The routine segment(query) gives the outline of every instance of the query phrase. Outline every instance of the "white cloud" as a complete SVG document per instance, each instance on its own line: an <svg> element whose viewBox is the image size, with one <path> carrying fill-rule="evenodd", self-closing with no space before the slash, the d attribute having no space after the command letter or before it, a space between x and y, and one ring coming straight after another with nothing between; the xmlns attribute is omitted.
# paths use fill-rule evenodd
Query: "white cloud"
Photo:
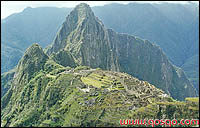
<svg viewBox="0 0 200 128"><path fill-rule="evenodd" d="M134 1L1 1L1 19L5 18L10 15L14 13L20 12L24 10L24 8L29 7L34 7L32 8L39 7L74 7L80 3L84 2L85 3L89 4L91 7L96 6L102 6L106 4L115 3L127 4ZM186 1L166 1L164 2L173 3L179 3L184 4L188 2ZM144 3L146 2L151 3L161 3L158 1L135 1L133 2ZM198 1L195 2L198 4Z"/></svg>

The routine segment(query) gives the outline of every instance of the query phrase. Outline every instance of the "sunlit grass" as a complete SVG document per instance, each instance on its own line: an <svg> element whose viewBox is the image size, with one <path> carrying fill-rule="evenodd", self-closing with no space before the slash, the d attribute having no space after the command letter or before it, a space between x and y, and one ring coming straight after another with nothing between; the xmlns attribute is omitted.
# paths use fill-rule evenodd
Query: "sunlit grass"
<svg viewBox="0 0 200 128"><path fill-rule="evenodd" d="M186 101L197 102L195 103L199 102L199 97L189 97L185 98Z"/></svg>

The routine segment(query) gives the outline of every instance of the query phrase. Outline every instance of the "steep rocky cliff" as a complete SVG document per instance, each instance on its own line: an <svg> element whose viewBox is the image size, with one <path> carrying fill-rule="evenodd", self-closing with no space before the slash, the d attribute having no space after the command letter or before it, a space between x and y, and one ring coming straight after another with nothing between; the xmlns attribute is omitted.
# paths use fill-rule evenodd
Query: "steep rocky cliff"
<svg viewBox="0 0 200 128"><path fill-rule="evenodd" d="M110 29L106 29L103 24L94 14L89 6L85 4L80 4L67 16L66 20L63 24L56 36L51 46L47 48L47 53L50 54L59 52L59 50L64 50L68 51L73 55L75 59L80 65L84 65L89 66L93 68L99 68L115 71L125 72L142 80L145 80L153 84L157 87L163 90L174 98L182 100L186 97L191 96L196 96L196 91L192 84L188 80L182 70L176 68L170 63L165 55L159 47L154 45L147 40L143 40L133 36L127 34L123 34L117 33Z"/></svg>

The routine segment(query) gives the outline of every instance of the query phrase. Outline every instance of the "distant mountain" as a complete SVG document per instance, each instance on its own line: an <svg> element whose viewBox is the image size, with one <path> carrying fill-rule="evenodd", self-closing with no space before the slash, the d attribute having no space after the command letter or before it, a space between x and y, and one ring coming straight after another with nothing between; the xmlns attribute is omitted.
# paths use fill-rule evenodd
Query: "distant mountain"
<svg viewBox="0 0 200 128"><path fill-rule="evenodd" d="M184 73L188 74L189 79L193 84L194 82L194 84L198 90L196 91L199 91L199 86L198 88L199 84L199 56L198 54L193 56L187 60L186 61L182 67L182 69L186 72Z"/></svg>
<svg viewBox="0 0 200 128"><path fill-rule="evenodd" d="M127 33L141 37L149 40L157 44L162 48L169 58L175 65L180 66L184 63L185 58L187 57L183 51L186 51L188 46L192 44L198 44L198 42L193 42L195 43L189 41L184 38L189 31L194 30L194 26L193 22L198 23L198 8L191 4L191 9L185 7L185 5L179 4L171 4L167 3L161 4L150 4L129 3L131 4L124 5L118 4L114 4L106 5L102 7L94 7L93 9L95 13L104 23L106 27L112 28L118 32ZM193 39L192 34L186 38L189 39ZM195 31L196 35L198 34L198 31Z"/></svg>
<svg viewBox="0 0 200 128"><path fill-rule="evenodd" d="M117 4L113 4L107 5L100 7L93 7L94 12L104 23L106 27L111 28L118 32L127 33L138 36L142 38L147 39L152 42L160 46L171 62L177 66L182 67L184 65L191 64L191 66L189 65L186 67L191 67L190 72L186 71L187 76L191 79L197 79L192 82L198 90L200 84L196 84L199 80L199 70L196 70L199 66L199 61L194 60L188 64L187 60L190 58L199 54L199 6L193 3L187 4L172 4L168 3L158 4L149 4L132 3L125 5ZM190 74L194 74L195 72L196 76L194 77ZM197 64L194 63L198 62Z"/></svg>
<svg viewBox="0 0 200 128"><path fill-rule="evenodd" d="M1 71L2 73L8 71L17 65L17 64L19 60L22 56L27 48L35 42L37 42L43 47L45 47L52 42L54 36L58 30L60 26L61 22L63 22L67 14L71 9L65 8L41 7L43 8L29 8L25 8L23 12L14 14L6 18L1 24L1 43L2 47L1 52L1 65L2 63Z"/></svg>

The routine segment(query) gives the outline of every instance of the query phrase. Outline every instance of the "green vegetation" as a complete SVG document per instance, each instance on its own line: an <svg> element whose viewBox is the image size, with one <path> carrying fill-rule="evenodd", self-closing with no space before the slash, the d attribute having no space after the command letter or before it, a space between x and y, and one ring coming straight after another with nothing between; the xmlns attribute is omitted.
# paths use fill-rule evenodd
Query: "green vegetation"
<svg viewBox="0 0 200 128"><path fill-rule="evenodd" d="M128 76L124 74L111 72L100 70L93 70L87 77L81 76L81 72L91 71L91 68L79 68L80 74L70 73L64 73L64 71L73 69L69 67L63 67L55 64L52 60L48 60L44 66L49 67L46 65L52 65L50 69L42 68L39 72L35 73L33 78L29 81L27 85L23 86L23 82L17 86L17 90L22 90L21 93L17 92L13 92L13 88L10 89L3 98L2 103L5 106L2 106L2 126L16 126L20 127L25 126L29 127L44 126L50 127L71 126L120 126L119 121L121 119L135 118L142 119L146 118L153 119L161 118L163 114L169 114L166 116L172 118L175 112L178 119L188 116L192 118L198 118L198 104L192 104L185 102L181 102L168 98L161 97L161 99L147 98L148 99L136 98L134 95L130 96L124 88L119 76L124 75L125 78ZM133 86L132 83L137 87L134 94L138 93L143 88L148 88L148 83L139 85L139 79L134 84L135 78L130 78L128 82L126 79L126 84L130 83L126 86ZM81 85L86 85L91 89L87 92L84 92L80 86ZM158 89L154 88L153 95L157 95L163 93ZM192 101L196 103L198 98L186 98L186 101ZM146 105L142 103L150 100L152 101L150 104ZM111 85L116 88L111 89Z"/></svg>
<svg viewBox="0 0 200 128"><path fill-rule="evenodd" d="M87 70L91 68L87 66L79 66L75 68L74 71L85 70Z"/></svg>
<svg viewBox="0 0 200 128"><path fill-rule="evenodd" d="M81 79L84 83L88 85L92 85L99 88L104 85L99 81L88 77L82 77Z"/></svg>
<svg viewBox="0 0 200 128"><path fill-rule="evenodd" d="M107 85L111 84L111 83L107 77L104 77L96 73L91 73L89 76L85 77L81 77L81 79L84 83L88 85L92 85L96 87L101 88L102 87L103 88Z"/></svg>
<svg viewBox="0 0 200 128"><path fill-rule="evenodd" d="M96 16L100 18L105 24L108 28L112 28L118 32L128 33L131 34L135 34L145 39L148 39L160 46L165 53L173 64L180 66L184 70L186 74L189 79L198 90L199 82L198 84L199 69L198 48L199 44L198 42L199 36L198 26L199 22L197 12L199 7L192 4L188 4L187 6L178 4L177 5L171 4L155 4L153 8L151 5L142 4L138 4L129 4L128 7L124 5L117 4L113 4L109 6L105 6L97 7L92 8ZM72 9L70 8L49 8L46 7L42 8L28 8L21 12L6 18L2 22L2 56L2 73L8 71L17 65L25 50L25 49L31 45L33 41L39 42L42 47L48 46L50 42L54 39L57 32L63 23L63 22ZM72 21L77 21L79 17L84 17L85 15L82 8L77 18L72 18ZM35 23L36 18L38 22L37 27ZM144 19L153 19L148 22ZM147 15L150 10L152 15ZM163 33L162 35L158 36L158 33ZM149 8L143 11L142 8ZM166 25L162 25L164 20ZM63 31L67 34L69 31ZM85 18L81 18L83 22ZM110 10L108 11L101 11L103 10ZM15 26L15 30L14 28L10 26ZM53 19L52 17L58 17ZM64 30L69 30L68 28Z"/></svg>
<svg viewBox="0 0 200 128"><path fill-rule="evenodd" d="M62 50L60 51L59 52L55 54L55 53L51 55L51 58L56 62L61 65L65 67L68 66L72 67L76 67L77 65L75 62L74 58L71 54L71 53L67 51Z"/></svg>
<svg viewBox="0 0 200 128"><path fill-rule="evenodd" d="M1 127L48 127L77 126L81 127L98 126L120 126L119 119L173 119L175 118L179 120L184 118L195 119L199 119L199 97L186 98L185 101L177 101L168 95L163 91L170 91L171 95L180 99L186 96L194 95L190 84L185 77L184 73L181 69L173 67L168 61L166 57L159 48L146 41L124 34L118 34L110 30L105 29L101 22L95 16L87 4L80 4L73 10L67 18L68 23L65 22L56 37L52 46L47 50L48 56L37 43L28 48L24 55L19 62L15 70L2 75L4 94L1 101ZM162 91L146 81L143 81L133 77L131 75L136 75L141 79L149 80L152 83L156 83L158 87L168 90ZM130 75L114 71L127 71ZM122 51L127 48L129 52ZM112 70L112 71L100 70L102 69ZM133 45L132 50L128 47ZM101 68L96 70L97 66ZM91 26L95 23L95 27ZM66 36L63 41L63 36ZM82 65L77 67L78 64ZM111 37L117 37L112 39Z"/></svg>
<svg viewBox="0 0 200 128"><path fill-rule="evenodd" d="M153 119L160 119L164 115L168 115L164 118L172 119L175 115L177 119L181 119L185 117L194 118L198 118L199 114L198 104L199 106L198 98L186 98L186 102L176 101L170 97L161 97L160 95L165 94L161 90L156 88L147 82L143 82L126 74L115 72L100 70L102 69L94 70L85 66L80 66L74 69L76 72L67 72L69 71L73 71L73 68L61 66L51 59L48 59L39 70L30 76L30 80L23 81L24 77L19 80L20 75L13 79L12 75L9 79L5 79L7 74L3 76L5 83L11 79L17 80L17 87L12 82L11 87L3 97L1 102L2 116L2 126L29 127L35 127L39 126L44 127L79 126L120 126L119 121L121 119L129 119L133 118L142 119L146 118ZM85 72L90 72L89 75L85 76ZM127 91L125 90L125 86L130 89ZM188 101L195 102L192 104ZM17 72L21 72L22 68ZM90 89L87 91L83 90L85 89ZM132 90L134 93L130 94ZM142 96L146 94L146 97Z"/></svg>
<svg viewBox="0 0 200 128"><path fill-rule="evenodd" d="M199 97L189 97L184 100L197 103L199 102Z"/></svg>
<svg viewBox="0 0 200 128"><path fill-rule="evenodd" d="M197 96L196 92L192 84L188 80L184 72L180 69L171 64L167 57L164 53L158 46L153 44L149 41L131 35L118 33L110 29L105 28L103 24L94 14L89 6L84 4L79 6L77 6L68 16L66 20L56 36L50 47L48 47L47 52L48 54L53 56L59 59L53 59L58 63L62 65L65 64L70 66L69 62L74 62L82 66L75 69L76 72L83 66L88 66L92 68L100 68L104 70L118 71L127 73L142 80L148 81L157 87L168 93L175 99L182 100L186 97L193 97ZM96 86L99 87L101 86L98 81L94 81ZM123 87L119 85L117 88L123 89ZM107 84L107 82L103 83L101 84ZM103 88L106 85L102 85ZM87 81L84 77L83 79Z"/></svg>
<svg viewBox="0 0 200 128"><path fill-rule="evenodd" d="M14 69L10 71L2 74L1 77L1 97L5 95L6 92L10 89L12 80L14 76L16 69Z"/></svg>

